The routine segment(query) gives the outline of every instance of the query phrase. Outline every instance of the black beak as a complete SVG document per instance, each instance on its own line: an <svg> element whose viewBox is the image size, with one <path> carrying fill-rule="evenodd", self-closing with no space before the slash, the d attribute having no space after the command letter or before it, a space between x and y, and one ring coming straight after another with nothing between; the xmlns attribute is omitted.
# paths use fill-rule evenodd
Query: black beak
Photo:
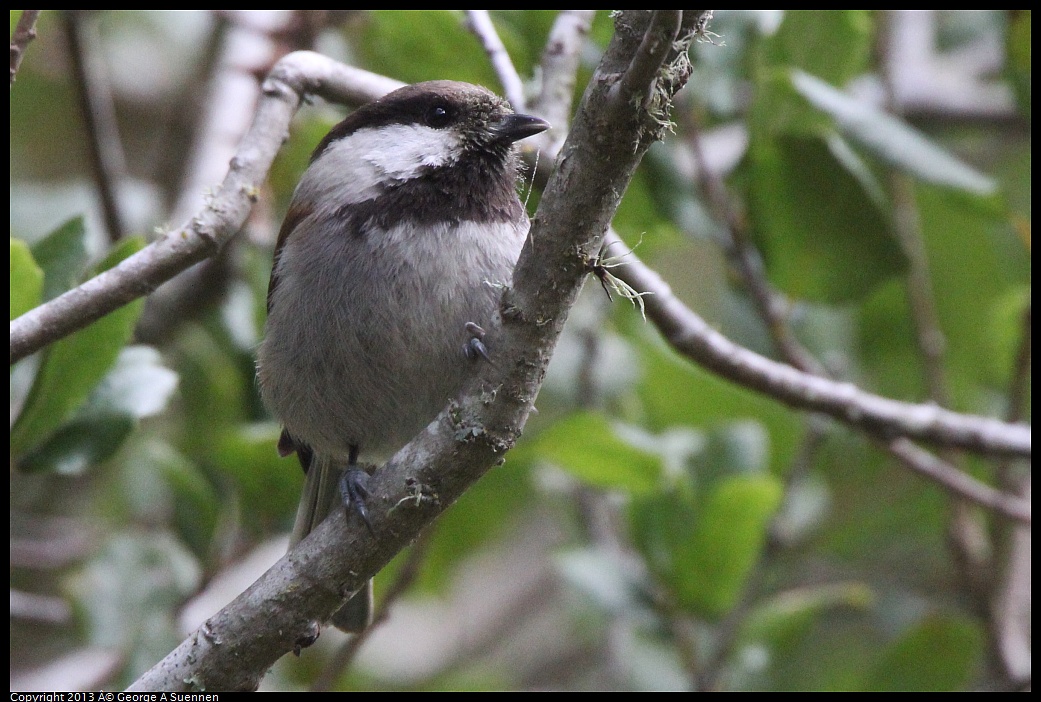
<svg viewBox="0 0 1041 702"><path fill-rule="evenodd" d="M534 116L523 114L510 114L501 119L494 129L499 139L507 143L511 143L542 132L552 127L547 121Z"/></svg>

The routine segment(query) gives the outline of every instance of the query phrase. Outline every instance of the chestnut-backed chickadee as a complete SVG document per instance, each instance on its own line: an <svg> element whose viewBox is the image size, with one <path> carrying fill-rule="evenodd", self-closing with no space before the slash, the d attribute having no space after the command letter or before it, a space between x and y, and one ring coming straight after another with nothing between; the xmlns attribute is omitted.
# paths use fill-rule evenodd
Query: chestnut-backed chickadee
<svg viewBox="0 0 1041 702"><path fill-rule="evenodd" d="M346 503L367 522L365 472L356 466L359 456L384 458L408 442L458 394L480 357L494 352L502 288L511 284L513 269L529 229L529 219L516 193L520 162L514 143L550 127L543 119L514 113L505 101L482 87L451 81L431 81L401 88L351 113L320 142L295 192L278 237L269 288L267 329L258 353L258 379L265 404L284 426L278 447L283 457L295 451L308 474L293 536L294 544L308 534L336 505ZM337 627L351 631L363 630L371 618L371 582L332 618Z"/></svg>

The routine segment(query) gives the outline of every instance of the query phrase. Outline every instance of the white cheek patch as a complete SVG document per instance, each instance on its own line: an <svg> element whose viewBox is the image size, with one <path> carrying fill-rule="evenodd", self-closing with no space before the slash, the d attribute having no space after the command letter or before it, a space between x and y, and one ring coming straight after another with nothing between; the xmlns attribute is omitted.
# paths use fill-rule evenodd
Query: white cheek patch
<svg viewBox="0 0 1041 702"><path fill-rule="evenodd" d="M426 168L448 165L459 160L462 149L459 137L452 131L435 129L417 124L398 124L372 128L364 128L330 144L306 172L298 187L298 195L311 202L320 202L331 196L341 203L355 203L374 198L380 194L383 187L408 180L417 176Z"/></svg>
<svg viewBox="0 0 1041 702"><path fill-rule="evenodd" d="M458 136L452 131L435 129L421 125L392 125L376 129L363 129L348 137L363 160L370 163L385 176L397 180L407 180L417 175L421 168L445 166L458 160L461 150Z"/></svg>

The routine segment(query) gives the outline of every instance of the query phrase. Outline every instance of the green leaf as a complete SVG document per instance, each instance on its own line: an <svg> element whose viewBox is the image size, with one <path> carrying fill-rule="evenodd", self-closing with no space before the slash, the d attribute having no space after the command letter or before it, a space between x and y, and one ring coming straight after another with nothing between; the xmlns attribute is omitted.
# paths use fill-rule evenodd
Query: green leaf
<svg viewBox="0 0 1041 702"><path fill-rule="evenodd" d="M786 68L770 68L761 71L755 83L755 93L749 116L749 130L753 139L775 138L784 135L825 137L835 132L835 124L831 118L801 97L792 84L791 71Z"/></svg>
<svg viewBox="0 0 1041 702"><path fill-rule="evenodd" d="M699 508L689 491L674 489L666 492L635 498L630 506L630 518L634 540L651 570L672 589L676 590L676 581L681 577L678 564L695 531Z"/></svg>
<svg viewBox="0 0 1041 702"><path fill-rule="evenodd" d="M744 582L758 558L766 538L769 521L779 505L782 493L780 482L772 476L729 476L717 482L704 504L697 504L677 491L634 501L630 513L635 538L651 567L667 585L682 608L700 616L718 619L737 603Z"/></svg>
<svg viewBox="0 0 1041 702"><path fill-rule="evenodd" d="M1028 120L1031 116L1031 82L1032 70L1031 55L1032 51L1031 28L1031 10L1016 10L1010 12L1010 19L1006 41L1006 49L1008 58L1006 71L1016 96L1018 106Z"/></svg>
<svg viewBox="0 0 1041 702"><path fill-rule="evenodd" d="M758 474L768 472L769 466L768 462L770 443L768 434L759 422L750 420L736 420L708 433L705 449L697 457L693 467L698 486L711 486L716 480L730 475L749 474Z"/></svg>
<svg viewBox="0 0 1041 702"><path fill-rule="evenodd" d="M866 584L854 582L841 582L806 587L782 592L758 604L743 623L740 639L745 645L765 644L778 651L790 650L808 631L812 623L826 612L839 608L866 609L875 601L874 593Z"/></svg>
<svg viewBox="0 0 1041 702"><path fill-rule="evenodd" d="M175 391L178 381L177 374L163 364L161 355L156 349L146 346L128 346L121 350L114 367L90 395L85 411L112 414L120 414L136 420L155 415L163 410Z"/></svg>
<svg viewBox="0 0 1041 702"><path fill-rule="evenodd" d="M211 477L204 468L186 457L172 445L147 432L138 432L132 441L125 442L118 460L112 462L107 470L98 473L98 483L104 490L96 495L96 503L105 505L105 517L113 523L156 524L159 518L174 530L179 540L203 560L219 559L228 542L218 542L219 537L240 538L243 533L232 520L243 510L232 490L219 491L214 483L228 484L223 475ZM263 524L262 516L251 508L244 516L244 525L259 529ZM275 526L280 531L288 531L290 520L286 518ZM221 523L219 518L226 515L228 520ZM218 530L219 522L224 529Z"/></svg>
<svg viewBox="0 0 1041 702"><path fill-rule="evenodd" d="M20 464L26 472L46 471L67 475L78 474L113 455L137 425L139 419L156 414L165 407L177 384L177 374L162 365L159 353L150 347L135 346L122 349L112 370L91 393L83 407L66 423L29 453Z"/></svg>
<svg viewBox="0 0 1041 702"><path fill-rule="evenodd" d="M212 479L200 467L179 454L171 447L156 442L145 447L144 456L152 475L156 477L164 498L174 497L174 518L178 533L200 558L212 558L220 546L220 538L227 538L226 522L220 522L223 513L239 514L243 501L229 500L227 494L219 492ZM247 503L249 507L242 524L251 529L268 528L264 533L271 533L272 527L265 523L263 512L253 506L261 507L261 503ZM300 488L296 485L280 494L274 494L283 487L276 482L271 485L272 497L289 499L299 496ZM275 529L286 530L288 522L278 522ZM294 477L290 469L288 478ZM142 464L132 464L135 469Z"/></svg>
<svg viewBox="0 0 1041 702"><path fill-rule="evenodd" d="M792 72L791 81L797 92L818 109L834 118L839 128L846 136L883 161L925 181L982 195L993 194L996 188L995 182L958 159L901 120L847 94L815 76L797 70Z"/></svg>
<svg viewBox="0 0 1041 702"><path fill-rule="evenodd" d="M265 521L279 523L294 513L303 484L303 472L295 456L284 458L280 457L276 448L280 430L278 424L267 422L239 425L225 429L216 436L210 457L219 474L233 480L242 498L242 504L249 505L251 526L262 526Z"/></svg>
<svg viewBox="0 0 1041 702"><path fill-rule="evenodd" d="M660 486L662 471L662 459L654 453L637 447L621 438L608 420L602 415L595 413L576 413L542 432L523 452L524 457L531 450L538 459L552 462L584 482L600 488L620 490L634 494L646 493Z"/></svg>
<svg viewBox="0 0 1041 702"><path fill-rule="evenodd" d="M102 415L96 414L74 418L63 424L23 458L20 462L20 467L25 473L45 472L63 475L78 475L84 473L90 466L98 464L113 455L132 432L136 424L131 417L121 414Z"/></svg>
<svg viewBox="0 0 1041 702"><path fill-rule="evenodd" d="M822 77L830 83L842 85L867 70L873 39L873 25L870 13L864 10L787 10L778 31L766 42L765 52L767 60L774 65L788 65Z"/></svg>
<svg viewBox="0 0 1041 702"><path fill-rule="evenodd" d="M849 641L858 634L835 622L840 621L848 625L871 618L876 606L876 597L867 585L859 582L839 582L804 586L771 595L751 604L751 610L745 616L727 664L723 688L747 691L800 691L843 688L842 676L851 670L853 680L844 687L855 687L865 665L865 653L861 649L871 645L862 637ZM824 657L833 653L842 659L838 665ZM837 637L833 634L840 626L844 629ZM834 650L836 640L843 648L839 651Z"/></svg>
<svg viewBox="0 0 1041 702"><path fill-rule="evenodd" d="M108 372L122 348L131 337L134 326L143 306L143 299L139 299L109 314L81 330L51 345L46 351L22 411L11 430L11 455L17 457L22 455L30 448L41 443L49 436L84 403L89 393ZM99 267L98 271L105 270L143 247L143 239L137 238L124 241Z"/></svg>
<svg viewBox="0 0 1041 702"><path fill-rule="evenodd" d="M10 319L12 320L37 306L41 301L44 279L43 270L37 265L27 244L23 241L11 237L10 242Z"/></svg>
<svg viewBox="0 0 1041 702"><path fill-rule="evenodd" d="M493 86L498 86L498 80L476 38L464 28L465 17L461 11L443 10L376 10L366 14L366 23L354 46L358 51L363 64L383 74L410 83L434 79L451 79ZM386 37L394 37L394 42L388 42ZM415 59L420 56L424 57L420 62Z"/></svg>
<svg viewBox="0 0 1041 702"><path fill-rule="evenodd" d="M865 691L917 691L926 692L962 690L972 679L983 653L984 636L978 624L965 617L953 615L934 615L927 618L887 647L868 679Z"/></svg>
<svg viewBox="0 0 1041 702"><path fill-rule="evenodd" d="M181 639L174 614L189 595L196 592L201 578L201 570L197 561L172 535L150 528L139 533L125 533L110 540L71 581L70 588L85 627L86 640L91 645L127 652L126 665L132 670L145 670Z"/></svg>
<svg viewBox="0 0 1041 702"><path fill-rule="evenodd" d="M729 477L718 485L699 518L695 534L678 553L677 572L682 576L677 584L681 604L698 613L720 616L731 609L738 601L744 581L756 562L766 539L769 520L780 504L782 489L780 482L772 476Z"/></svg>
<svg viewBox="0 0 1041 702"><path fill-rule="evenodd" d="M50 300L75 286L80 279L87 264L86 232L83 218L79 216L68 220L35 244L32 249L34 257L45 272L45 281L44 300Z"/></svg>
<svg viewBox="0 0 1041 702"><path fill-rule="evenodd" d="M438 519L434 540L425 558L419 585L427 591L443 592L455 581L459 566L485 544L512 538L516 516L528 513L527 507L532 504L533 492L530 471L526 469L523 459L515 449L508 456L506 465L488 472L478 483L474 485ZM381 580L377 579L376 588L380 590ZM393 582L392 576L382 582Z"/></svg>
<svg viewBox="0 0 1041 702"><path fill-rule="evenodd" d="M1004 212L994 207L990 199L919 182L915 190L922 235L927 250L933 295L942 330L947 340L946 359L951 376L950 381L957 402L972 402L977 411L988 412L987 405L977 405L981 400L978 385L996 382L1004 390L1007 377L994 378L1007 360L994 358L995 346L993 316L1009 292L1031 286L1031 262L1029 251L1022 246Z"/></svg>
<svg viewBox="0 0 1041 702"><path fill-rule="evenodd" d="M994 301L993 309L986 323L988 330L984 337L989 342L990 352L988 356L990 361L984 364L986 370L991 371L986 379L999 387L1013 373L1014 365L1019 355L1025 329L1024 319L1030 308L1031 300L1031 290L1029 285L1023 284L1009 289Z"/></svg>
<svg viewBox="0 0 1041 702"><path fill-rule="evenodd" d="M873 373L869 373L874 391L896 399L919 400L925 391L920 352L913 321L908 313L910 303L905 280L894 278L881 285L868 296L857 309L858 340L857 349L862 360Z"/></svg>
<svg viewBox="0 0 1041 702"><path fill-rule="evenodd" d="M644 360L642 376L638 390L646 425L652 431L663 431L676 426L711 428L750 418L766 428L769 435L770 469L776 473L786 467L795 453L798 436L801 432L801 420L784 406L759 394L727 381L655 345L641 348Z"/></svg>
<svg viewBox="0 0 1041 702"><path fill-rule="evenodd" d="M843 162L849 154L836 154L832 145L822 138L781 136L774 140L753 142L748 158L750 212L754 233L763 251L769 275L774 284L793 297L833 303L859 299L887 278L899 272L905 263L902 252L890 233L890 224L872 195Z"/></svg>

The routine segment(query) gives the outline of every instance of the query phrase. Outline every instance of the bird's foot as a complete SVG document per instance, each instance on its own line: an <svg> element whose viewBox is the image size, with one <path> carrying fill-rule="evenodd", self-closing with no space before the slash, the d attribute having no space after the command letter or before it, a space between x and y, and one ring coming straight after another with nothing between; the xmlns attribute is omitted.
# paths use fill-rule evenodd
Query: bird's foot
<svg viewBox="0 0 1041 702"><path fill-rule="evenodd" d="M471 338L465 343L463 349L464 353L468 359L475 361L479 358L491 363L491 359L486 346L483 341L486 332L483 328L472 322L467 322L465 326L467 332L471 333Z"/></svg>
<svg viewBox="0 0 1041 702"><path fill-rule="evenodd" d="M349 516L352 510L359 515L370 533L375 535L369 519L366 501L370 494L367 488L369 474L355 464L351 464L342 473L339 486L342 500Z"/></svg>

